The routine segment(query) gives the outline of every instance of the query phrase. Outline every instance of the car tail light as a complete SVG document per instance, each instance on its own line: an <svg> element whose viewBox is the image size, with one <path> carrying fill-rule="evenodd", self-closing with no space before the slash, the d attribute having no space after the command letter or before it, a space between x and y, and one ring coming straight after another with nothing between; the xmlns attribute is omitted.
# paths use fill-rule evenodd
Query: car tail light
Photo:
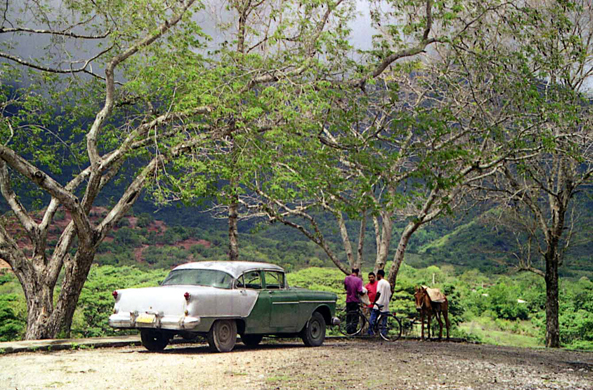
<svg viewBox="0 0 593 390"><path fill-rule="evenodd" d="M112 293L112 294L115 300L116 299L118 298L118 294L117 290L114 290Z"/></svg>
<svg viewBox="0 0 593 390"><path fill-rule="evenodd" d="M184 299L185 297L186 301L189 301L190 297L190 296L189 292L185 292L184 295Z"/></svg>

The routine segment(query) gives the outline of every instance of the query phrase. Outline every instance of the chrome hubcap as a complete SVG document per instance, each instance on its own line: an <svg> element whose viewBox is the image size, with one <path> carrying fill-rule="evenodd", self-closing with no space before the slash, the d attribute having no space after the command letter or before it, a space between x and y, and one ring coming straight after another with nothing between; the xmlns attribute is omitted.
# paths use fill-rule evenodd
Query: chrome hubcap
<svg viewBox="0 0 593 390"><path fill-rule="evenodd" d="M229 326L225 324L220 327L219 337L222 342L226 341L230 339L230 328Z"/></svg>
<svg viewBox="0 0 593 390"><path fill-rule="evenodd" d="M311 334L313 338L317 338L320 336L321 332L319 323L316 321L315 321L311 323Z"/></svg>

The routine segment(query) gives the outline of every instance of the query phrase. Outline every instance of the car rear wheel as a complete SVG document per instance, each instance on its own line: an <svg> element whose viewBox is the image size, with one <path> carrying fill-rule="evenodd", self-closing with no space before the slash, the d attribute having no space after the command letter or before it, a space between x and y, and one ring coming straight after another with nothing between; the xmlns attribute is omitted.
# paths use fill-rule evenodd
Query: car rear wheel
<svg viewBox="0 0 593 390"><path fill-rule="evenodd" d="M314 347L319 346L323 344L325 338L326 324L324 319L322 315L318 312L314 312L302 331L301 332L301 337L305 345L310 347Z"/></svg>
<svg viewBox="0 0 593 390"><path fill-rule="evenodd" d="M141 341L143 346L148 350L152 352L156 352L161 351L168 345L169 340L162 332L151 330L141 330Z"/></svg>
<svg viewBox="0 0 593 390"><path fill-rule="evenodd" d="M233 320L217 320L212 326L207 337L210 350L214 352L230 352L234 347L236 343L237 331L237 323Z"/></svg>
<svg viewBox="0 0 593 390"><path fill-rule="evenodd" d="M243 344L250 347L254 347L256 346L262 341L263 335L251 334L247 335L243 334L245 335L241 335L241 340Z"/></svg>

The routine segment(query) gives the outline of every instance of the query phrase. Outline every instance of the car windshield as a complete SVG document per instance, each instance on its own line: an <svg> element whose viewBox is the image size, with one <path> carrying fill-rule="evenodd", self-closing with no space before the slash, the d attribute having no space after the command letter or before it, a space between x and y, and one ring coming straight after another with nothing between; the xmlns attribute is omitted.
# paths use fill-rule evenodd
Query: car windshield
<svg viewBox="0 0 593 390"><path fill-rule="evenodd" d="M201 269L180 269L178 270L173 270L165 279L162 284L163 286L180 285L189 285L208 286L226 289L230 289L232 284L232 277L228 274L222 271Z"/></svg>

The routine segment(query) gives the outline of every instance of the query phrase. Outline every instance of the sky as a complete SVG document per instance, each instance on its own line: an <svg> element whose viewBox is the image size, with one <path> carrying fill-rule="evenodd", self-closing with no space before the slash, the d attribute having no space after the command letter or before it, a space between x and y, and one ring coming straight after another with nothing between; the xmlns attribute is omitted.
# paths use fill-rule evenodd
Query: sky
<svg viewBox="0 0 593 390"><path fill-rule="evenodd" d="M216 0L206 0L205 9L196 13L194 18L209 36L213 38L212 44L214 45L223 41L233 39L223 33L215 24L229 20L229 12L224 10L224 3ZM9 51L27 60L43 58L44 49L50 42L50 35L30 34L16 35L4 33L0 35L0 42L10 42L14 47ZM358 49L370 49L372 41L372 35L377 32L371 28L368 0L352 0L356 3L357 15L350 25L352 32L350 39L351 44ZM96 47L97 41L79 41L71 39L65 39L62 43L67 50L74 57L82 59L88 58L98 51ZM19 17L25 21L22 25L31 28L47 28L47 26L42 26L34 21L30 14L24 13L16 15L15 11L7 14L9 18ZM61 0L51 0L50 3L54 3L59 7ZM63 61L71 61L70 57L64 56ZM54 54L61 56L60 50L55 50ZM10 4L18 4L18 0L13 0Z"/></svg>

